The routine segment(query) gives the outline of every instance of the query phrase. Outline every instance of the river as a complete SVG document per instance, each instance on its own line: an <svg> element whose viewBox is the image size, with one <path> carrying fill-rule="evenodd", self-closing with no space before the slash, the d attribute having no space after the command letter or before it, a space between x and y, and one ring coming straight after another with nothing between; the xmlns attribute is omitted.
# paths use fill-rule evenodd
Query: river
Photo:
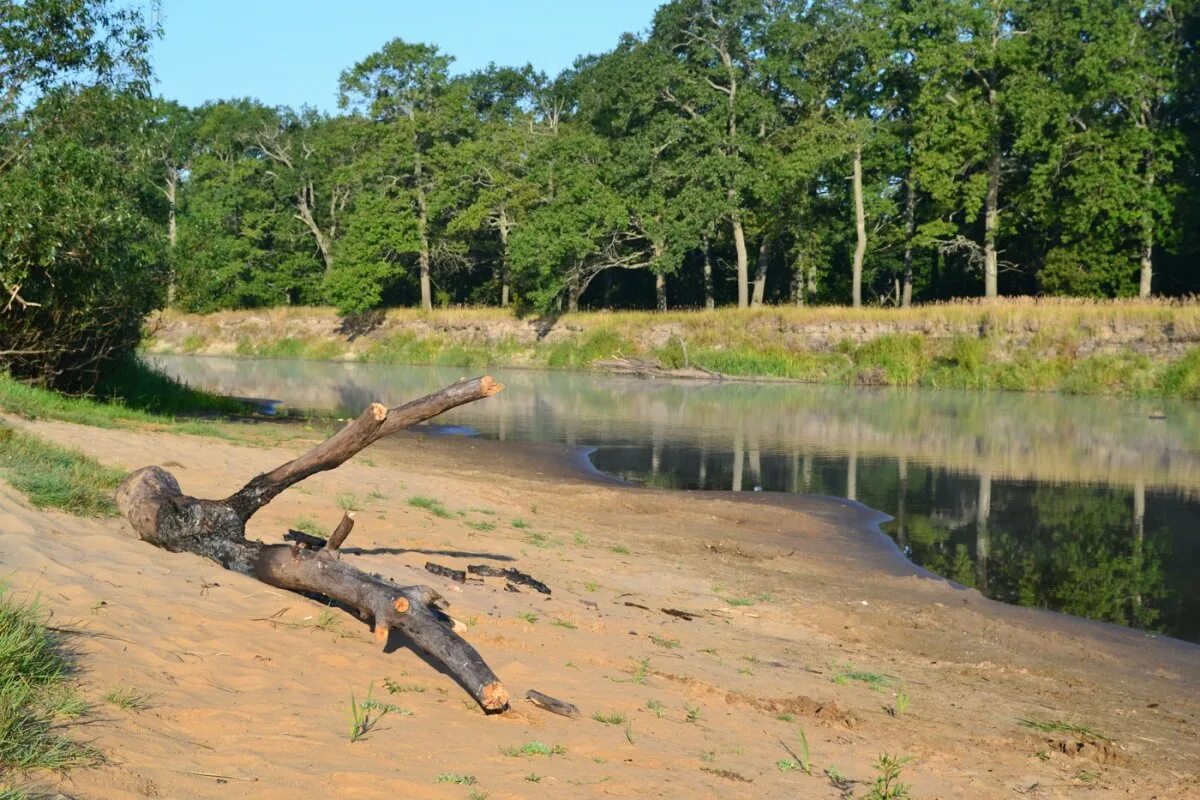
<svg viewBox="0 0 1200 800"><path fill-rule="evenodd" d="M852 388L788 384L650 380L574 372L497 369L488 371L507 385L505 393L439 417L439 430L502 440L555 442L594 449L590 457L596 469L631 482L673 489L812 493L848 497L894 517L883 527L912 562L1003 602L1056 610L1200 642L1200 403L1013 393ZM291 408L356 415L372 400L395 405L480 370L302 361L155 356L152 363L192 386L229 395L278 399Z"/></svg>

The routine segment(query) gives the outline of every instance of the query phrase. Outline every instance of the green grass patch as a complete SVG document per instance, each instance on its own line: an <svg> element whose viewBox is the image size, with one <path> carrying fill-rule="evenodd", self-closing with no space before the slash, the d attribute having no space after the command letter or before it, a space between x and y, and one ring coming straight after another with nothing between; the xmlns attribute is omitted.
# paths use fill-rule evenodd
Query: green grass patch
<svg viewBox="0 0 1200 800"><path fill-rule="evenodd" d="M502 754L509 757L517 757L565 755L566 751L561 745L547 745L539 741L534 740L519 746L510 746L499 748Z"/></svg>
<svg viewBox="0 0 1200 800"><path fill-rule="evenodd" d="M831 678L832 681L840 685L847 685L852 680L866 685L874 691L880 691L890 685L891 679L883 674L855 668L853 664L847 663L835 669Z"/></svg>
<svg viewBox="0 0 1200 800"><path fill-rule="evenodd" d="M592 719L607 725L622 725L626 723L627 719L626 715L618 712L605 713L597 712L593 714Z"/></svg>
<svg viewBox="0 0 1200 800"><path fill-rule="evenodd" d="M439 501L433 498L418 495L410 497L406 503L410 506L423 509L441 518L452 518L454 515Z"/></svg>
<svg viewBox="0 0 1200 800"><path fill-rule="evenodd" d="M1063 733L1094 740L1111 741L1108 737L1100 733L1093 727L1059 720L1049 720L1021 719L1019 724L1044 733Z"/></svg>
<svg viewBox="0 0 1200 800"><path fill-rule="evenodd" d="M126 711L140 711L149 708L151 704L149 696L134 689L125 687L121 687L110 691L103 696L104 701Z"/></svg>
<svg viewBox="0 0 1200 800"><path fill-rule="evenodd" d="M19 432L0 424L0 475L15 488L25 494L34 507L55 509L81 516L115 516L118 512L112 496L125 473L104 466L87 456Z"/></svg>
<svg viewBox="0 0 1200 800"><path fill-rule="evenodd" d="M60 770L97 763L99 754L91 748L72 741L62 734L68 720L84 713L88 708L71 690L68 681L69 664L60 644L44 626L44 613L37 605L15 603L0 585L0 781L6 780L12 773L43 769Z"/></svg>

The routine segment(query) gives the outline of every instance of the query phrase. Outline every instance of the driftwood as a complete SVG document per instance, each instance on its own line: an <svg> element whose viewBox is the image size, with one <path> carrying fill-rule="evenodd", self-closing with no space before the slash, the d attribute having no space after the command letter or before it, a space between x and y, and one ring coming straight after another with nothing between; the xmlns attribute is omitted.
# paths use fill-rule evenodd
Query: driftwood
<svg viewBox="0 0 1200 800"><path fill-rule="evenodd" d="M512 568L501 569L487 565L470 565L466 568L468 573L487 577L499 577L504 578L512 584L525 585L543 594L549 595L552 591L546 584L519 570ZM519 591L514 588L509 591Z"/></svg>
<svg viewBox="0 0 1200 800"><path fill-rule="evenodd" d="M535 690L529 690L526 695L526 699L534 705L538 707L556 714L572 718L579 718L581 715L579 710L574 704L551 697Z"/></svg>
<svg viewBox="0 0 1200 800"><path fill-rule="evenodd" d="M225 567L279 588L326 597L372 618L377 640L385 644L393 628L404 634L415 648L441 663L488 713L507 708L508 691L474 648L450 629L448 618L434 607L439 595L426 586L404 586L363 572L341 561L339 548L354 527L353 515L347 514L327 540L292 531L288 536L295 544L270 545L245 538L245 526L250 517L285 489L318 472L337 467L377 440L455 407L496 394L503 386L487 376L463 381L391 410L377 402L324 442L294 460L258 476L228 498L219 501L184 496L175 477L159 466L144 467L128 475L117 491L117 504L141 539L173 552L190 552L210 558Z"/></svg>

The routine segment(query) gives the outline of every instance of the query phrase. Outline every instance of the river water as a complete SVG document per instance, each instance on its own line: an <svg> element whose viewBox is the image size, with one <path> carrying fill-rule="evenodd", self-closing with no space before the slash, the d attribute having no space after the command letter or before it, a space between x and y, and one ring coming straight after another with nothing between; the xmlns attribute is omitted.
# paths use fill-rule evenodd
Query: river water
<svg viewBox="0 0 1200 800"><path fill-rule="evenodd" d="M590 457L596 469L632 482L673 489L791 492L849 497L894 517L883 528L916 564L1004 602L1052 609L1200 642L1200 404L1033 394L850 388L788 384L648 380L573 372L496 369L488 371L508 386L501 395L450 412L437 420L442 430L502 440L554 442L595 448ZM357 415L372 400L395 405L480 370L157 355L153 363L192 386L230 395L278 399L291 408Z"/></svg>

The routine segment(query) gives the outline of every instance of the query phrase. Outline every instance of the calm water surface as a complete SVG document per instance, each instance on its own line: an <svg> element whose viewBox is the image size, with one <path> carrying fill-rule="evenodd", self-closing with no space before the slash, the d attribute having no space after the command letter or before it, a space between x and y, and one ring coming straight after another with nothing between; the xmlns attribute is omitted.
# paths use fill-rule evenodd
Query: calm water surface
<svg viewBox="0 0 1200 800"><path fill-rule="evenodd" d="M438 421L491 439L549 441L596 448L591 460L598 469L624 479L666 488L813 493L849 497L895 517L884 528L915 563L1004 602L1054 609L1200 642L1200 404L1040 395L647 380L578 373L491 369L509 387L501 395L445 414ZM248 360L171 356L154 359L168 372L197 387L232 395L279 399L292 408L328 410L355 416L374 399L396 404L443 386L471 371L455 368Z"/></svg>

